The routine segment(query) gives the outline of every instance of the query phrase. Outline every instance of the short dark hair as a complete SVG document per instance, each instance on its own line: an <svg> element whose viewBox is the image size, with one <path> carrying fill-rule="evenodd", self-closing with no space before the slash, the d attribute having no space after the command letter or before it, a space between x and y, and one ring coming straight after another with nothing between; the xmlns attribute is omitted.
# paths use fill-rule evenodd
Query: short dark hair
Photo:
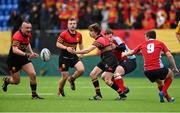
<svg viewBox="0 0 180 113"><path fill-rule="evenodd" d="M88 28L90 31L94 31L95 32L99 35L101 32L101 28L99 24L97 23L93 23L95 24L91 24Z"/></svg>
<svg viewBox="0 0 180 113"><path fill-rule="evenodd" d="M106 29L104 33L105 35L112 34L113 34L113 33L112 29L108 29L110 28Z"/></svg>
<svg viewBox="0 0 180 113"><path fill-rule="evenodd" d="M149 30L151 31L148 31L145 33L149 40L150 39L156 39L156 32L153 30Z"/></svg>
<svg viewBox="0 0 180 113"><path fill-rule="evenodd" d="M67 20L69 21L76 21L76 18L72 17Z"/></svg>

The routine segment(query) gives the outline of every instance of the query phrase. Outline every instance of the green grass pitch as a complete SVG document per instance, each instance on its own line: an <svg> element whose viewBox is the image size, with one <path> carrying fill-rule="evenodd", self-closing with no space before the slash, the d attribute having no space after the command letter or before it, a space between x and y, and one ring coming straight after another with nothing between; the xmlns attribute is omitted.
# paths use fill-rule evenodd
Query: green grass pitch
<svg viewBox="0 0 180 113"><path fill-rule="evenodd" d="M176 78L170 88L169 92L175 99L175 103L160 103L159 100L158 91L156 85L151 83L145 78L125 78L125 83L130 89L127 100L123 101L118 101L114 100L117 95L117 93L113 90L107 86L106 86L104 82L100 79L100 83L101 91L103 95L103 100L99 101L94 101L88 100L89 97L94 96L95 92L93 86L89 77L82 77L76 80L76 91L72 91L68 82L66 83L65 90L66 97L59 97L56 95L58 86L59 77L50 77L44 76L46 77L38 77L38 91L39 95L45 98L44 100L31 100L31 93L29 85L29 77L21 77L21 82L18 86L14 85L9 85L8 92L4 93L5 92L0 91L0 112L180 112L180 78ZM0 83L2 84L2 80Z"/></svg>

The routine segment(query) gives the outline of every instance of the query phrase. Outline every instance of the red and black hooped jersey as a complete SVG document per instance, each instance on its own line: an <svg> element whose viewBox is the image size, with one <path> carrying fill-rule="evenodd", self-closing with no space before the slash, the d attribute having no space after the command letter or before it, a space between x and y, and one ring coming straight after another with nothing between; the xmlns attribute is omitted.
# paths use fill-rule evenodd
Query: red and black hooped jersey
<svg viewBox="0 0 180 113"><path fill-rule="evenodd" d="M79 32L75 31L77 32L74 34L72 34L68 31L70 30L66 30L62 32L58 38L58 40L57 41L65 46L69 47L73 47L75 50L77 46L77 44L82 44L82 36Z"/></svg>
<svg viewBox="0 0 180 113"><path fill-rule="evenodd" d="M20 30L16 32L15 33L12 38L11 44L11 48L13 46L17 46L18 48L19 49L25 52L27 50L27 46L29 45L31 38L32 40L32 36L30 33L28 36L22 35L24 34L20 31L22 30Z"/></svg>
<svg viewBox="0 0 180 113"><path fill-rule="evenodd" d="M111 43L109 39L107 37L103 37L103 35L99 35L95 41L94 41L92 45L96 46L98 49L102 51L104 49L109 46L110 46L110 42Z"/></svg>

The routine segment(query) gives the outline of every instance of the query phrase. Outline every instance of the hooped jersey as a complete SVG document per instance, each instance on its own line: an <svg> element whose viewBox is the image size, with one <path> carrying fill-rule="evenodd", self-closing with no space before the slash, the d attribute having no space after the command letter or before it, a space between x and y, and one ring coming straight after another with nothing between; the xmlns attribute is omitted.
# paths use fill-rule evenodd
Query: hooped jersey
<svg viewBox="0 0 180 113"><path fill-rule="evenodd" d="M107 47L110 46L110 40L106 37L102 35L99 35L95 41L94 41L92 45L96 46L100 51L101 49L101 51Z"/></svg>
<svg viewBox="0 0 180 113"><path fill-rule="evenodd" d="M161 54L162 52L167 53L169 50L166 45L162 42L157 40L151 39L147 41L146 41L138 46L134 49L134 53L137 54L139 52L141 52L143 56L144 60L144 69L147 70L153 70L163 68L164 66L161 60Z"/></svg>
<svg viewBox="0 0 180 113"><path fill-rule="evenodd" d="M12 55L12 46L17 46L18 48L19 49L25 52L26 50L27 52L27 48L29 44L31 39L32 39L32 35L30 34L26 36L27 35L23 35L23 32L22 34L21 30L17 31L16 31L12 38L11 43L10 55L11 53Z"/></svg>
<svg viewBox="0 0 180 113"><path fill-rule="evenodd" d="M71 34L69 30L66 30L62 32L59 36L57 41L65 46L69 47L73 47L75 50L77 46L77 44L82 44L82 36L78 31L77 33L77 30L75 34Z"/></svg>
<svg viewBox="0 0 180 113"><path fill-rule="evenodd" d="M79 32L75 31L77 32L75 34L71 34L69 30L66 30L62 32L59 36L57 40L57 41L65 46L69 47L73 47L76 51L77 45L78 44L82 44L82 36ZM63 50L62 48L61 53L62 54L64 54L62 55L68 57L71 58L69 57L74 57L75 54L72 54L67 51L68 50Z"/></svg>

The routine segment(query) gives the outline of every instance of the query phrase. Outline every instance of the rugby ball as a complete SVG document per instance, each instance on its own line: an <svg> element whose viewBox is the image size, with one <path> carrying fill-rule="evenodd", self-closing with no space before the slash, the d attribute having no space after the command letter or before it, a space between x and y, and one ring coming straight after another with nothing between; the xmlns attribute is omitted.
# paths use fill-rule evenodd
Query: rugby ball
<svg viewBox="0 0 180 113"><path fill-rule="evenodd" d="M51 57L51 53L50 53L49 49L45 48L43 48L40 53L40 57L42 61L43 60L45 62L49 61L50 57Z"/></svg>

